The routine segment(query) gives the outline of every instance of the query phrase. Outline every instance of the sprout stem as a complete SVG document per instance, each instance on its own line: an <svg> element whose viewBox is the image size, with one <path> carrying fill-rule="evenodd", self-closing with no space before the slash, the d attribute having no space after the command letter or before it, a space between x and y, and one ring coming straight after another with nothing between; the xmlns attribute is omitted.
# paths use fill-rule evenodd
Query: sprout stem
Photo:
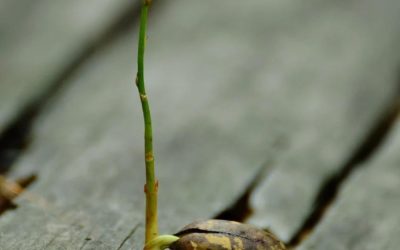
<svg viewBox="0 0 400 250"><path fill-rule="evenodd" d="M147 243L158 236L157 209L157 195L158 183L155 177L152 137L152 126L150 109L147 95L146 94L144 80L144 55L146 35L146 27L149 8L151 1L149 0L143 0L143 3L141 11L140 25L138 49L138 69L136 83L138 89L141 102L144 120L145 136L145 154L146 176L145 192L146 196L146 225L145 242Z"/></svg>

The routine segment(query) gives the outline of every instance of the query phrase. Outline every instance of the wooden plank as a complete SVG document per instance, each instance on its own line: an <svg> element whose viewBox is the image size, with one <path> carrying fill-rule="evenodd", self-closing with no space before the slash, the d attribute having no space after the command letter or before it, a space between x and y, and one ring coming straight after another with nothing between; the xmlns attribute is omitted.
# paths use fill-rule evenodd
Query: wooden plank
<svg viewBox="0 0 400 250"><path fill-rule="evenodd" d="M186 223L199 218L209 218L224 208L237 197L264 161L275 157L280 163L300 147L314 148L313 155L320 154L328 158L330 154L317 140L326 131L330 132L331 147L345 155L356 144L385 105L395 85L392 78L395 56L390 53L395 46L395 34L380 32L381 26L395 27L387 20L398 18L393 11L383 12L372 2L366 2L364 8L380 18L378 24L370 26L369 19L354 8L344 13L345 3L318 1L254 1L252 5L245 2L176 0L152 18L148 42L147 71L148 92L152 106L155 125L156 161L160 183L160 232L173 232ZM100 53L81 69L60 97L40 117L35 127L33 144L11 173L14 178L36 172L39 179L18 201L19 208L4 215L0 221L0 245L7 249L119 249L141 249L143 230L143 203L142 123L138 97L133 85L135 37L132 33ZM274 142L283 137L288 142L289 148L275 156ZM285 232L277 222L272 229L285 238ZM299 204L299 209L305 213L310 204ZM343 137L349 137L345 147L335 148L342 143ZM285 178L288 187L293 176L290 171ZM313 176L302 163L302 174ZM270 180L276 179L282 168L278 168ZM281 205L281 210L291 214L291 209ZM385 5L398 5L395 1L386 0ZM375 79L382 79L380 87L375 84ZM295 230L297 225L293 225L286 230ZM322 179L326 174L314 175ZM373 64L378 58L381 65ZM307 192L313 194L312 185ZM320 172L327 173L335 167ZM300 188L296 194L304 194ZM279 219L281 214L274 210Z"/></svg>
<svg viewBox="0 0 400 250"><path fill-rule="evenodd" d="M350 250L361 249L365 250L382 249L398 249L400 242L400 216L399 212L400 202L399 189L400 191L400 158L398 153L400 149L400 121L398 120L396 129L391 134L390 138L375 158L355 172L344 186L339 199L333 206L315 232L299 249L321 249Z"/></svg>
<svg viewBox="0 0 400 250"><path fill-rule="evenodd" d="M390 0L385 2L365 1L336 2L332 8L322 11L309 20L308 25L294 33L284 41L288 63L284 65L275 64L274 68L285 71L283 82L292 82L294 87L303 84L300 89L292 88L296 97L280 95L276 98L284 98L289 108L281 111L291 116L286 122L297 126L296 133L291 137L289 149L276 162L276 171L255 191L250 203L255 212L249 222L260 226L272 228L281 238L287 241L294 235L312 209L320 188L329 177L345 164L372 128L377 119L397 95L399 54L392 52L397 50L400 36L398 27L400 2ZM386 92L392 88L393 96ZM303 51L300 56L297 51ZM304 83L308 81L308 88Z"/></svg>
<svg viewBox="0 0 400 250"><path fill-rule="evenodd" d="M46 91L63 72L75 58L79 56L83 48L94 41L116 18L120 16L124 9L132 4L127 0L100 0L82 1L78 0L64 1L41 0L37 1L22 0L18 1L8 0L1 0L0 5L0 55L0 133L15 119L19 112Z"/></svg>

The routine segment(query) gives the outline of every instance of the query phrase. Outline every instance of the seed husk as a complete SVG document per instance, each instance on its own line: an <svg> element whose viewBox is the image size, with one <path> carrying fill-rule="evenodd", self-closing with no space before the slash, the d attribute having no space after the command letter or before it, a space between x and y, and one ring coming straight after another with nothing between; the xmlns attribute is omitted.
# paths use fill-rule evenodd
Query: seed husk
<svg viewBox="0 0 400 250"><path fill-rule="evenodd" d="M219 220L207 220L192 223L184 227L181 231L176 234L180 239L170 246L170 250L286 250L284 244L275 236L271 232L260 229L250 225L231 221Z"/></svg>

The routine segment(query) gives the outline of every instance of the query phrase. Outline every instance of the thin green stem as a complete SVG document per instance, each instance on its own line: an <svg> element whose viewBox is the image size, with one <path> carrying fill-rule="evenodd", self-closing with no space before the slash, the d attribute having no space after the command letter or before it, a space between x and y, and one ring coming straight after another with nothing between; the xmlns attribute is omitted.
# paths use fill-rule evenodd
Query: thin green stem
<svg viewBox="0 0 400 250"><path fill-rule="evenodd" d="M147 95L145 90L144 75L144 55L146 35L146 29L148 13L151 2L150 0L144 0L141 11L138 52L138 69L136 82L138 89L141 102L144 120L145 134L145 154L146 176L145 192L146 194L146 233L145 242L147 243L158 236L157 207L157 195L158 183L155 177L152 137L152 126L150 109Z"/></svg>

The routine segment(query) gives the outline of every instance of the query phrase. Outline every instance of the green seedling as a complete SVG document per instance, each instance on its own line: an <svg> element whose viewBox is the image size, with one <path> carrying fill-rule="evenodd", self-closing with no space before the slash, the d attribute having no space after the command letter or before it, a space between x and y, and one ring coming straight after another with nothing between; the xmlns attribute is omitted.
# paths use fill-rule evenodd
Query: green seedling
<svg viewBox="0 0 400 250"><path fill-rule="evenodd" d="M158 190L158 182L155 176L152 130L152 125L150 108L148 99L145 88L144 73L144 56L146 37L146 30L149 8L151 4L151 0L144 0L141 11L139 35L138 50L138 58L137 62L138 68L136 82L141 102L144 120L145 136L144 135L145 143L145 155L146 177L145 189L146 201L146 211L145 234L145 250L157 250L166 248L175 241L179 239L178 237L171 235L158 236L157 198Z"/></svg>
<svg viewBox="0 0 400 250"><path fill-rule="evenodd" d="M141 11L138 48L138 69L136 81L142 108L144 120L145 136L145 158L146 174L145 193L146 197L145 242L144 250L160 250L168 248L175 250L248 250L252 249L265 250L285 250L284 244L270 233L244 224L235 222L218 220L210 220L192 223L185 227L175 235L158 235L157 199L158 191L158 182L155 176L151 115L148 96L146 95L144 76L144 56L146 37L146 30L149 8L151 4L151 0L143 0Z"/></svg>
<svg viewBox="0 0 400 250"><path fill-rule="evenodd" d="M150 0L145 0L142 7L141 12L138 49L138 62L137 60L138 68L136 82L141 102L144 120L145 136L145 154L146 176L145 192L146 194L146 243L158 236L157 208L157 194L158 184L155 177L153 148L152 137L152 126L151 115L148 98L146 93L144 79L144 55L146 35L146 31L147 21L150 4Z"/></svg>

